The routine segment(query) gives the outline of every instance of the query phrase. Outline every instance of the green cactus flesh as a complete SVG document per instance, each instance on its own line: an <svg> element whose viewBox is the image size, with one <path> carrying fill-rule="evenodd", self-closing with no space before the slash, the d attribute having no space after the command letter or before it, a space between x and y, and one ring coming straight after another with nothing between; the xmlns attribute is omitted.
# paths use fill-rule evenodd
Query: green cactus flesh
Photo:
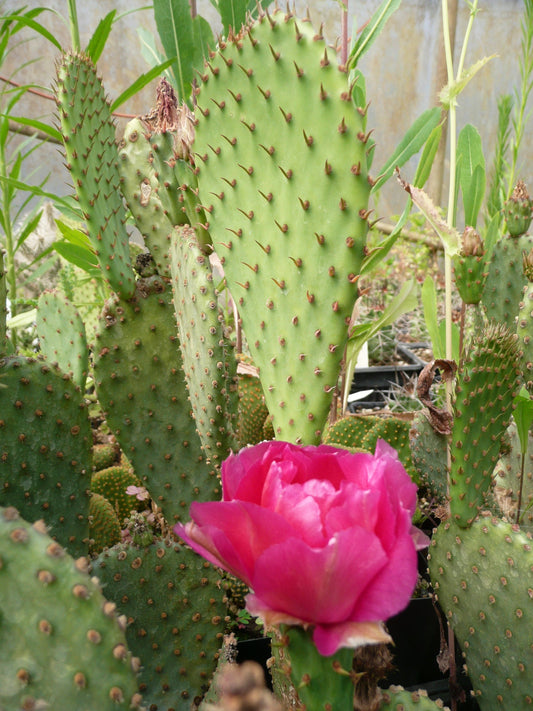
<svg viewBox="0 0 533 711"><path fill-rule="evenodd" d="M190 549L176 543L160 540L145 548L119 545L105 552L93 562L93 571L105 586L106 595L116 602L119 611L128 617L129 623L126 633L129 647L141 660L142 667L139 679L139 687L148 706L163 711L195 708L209 686L223 638L226 610L220 576L217 570Z"/></svg>
<svg viewBox="0 0 533 711"><path fill-rule="evenodd" d="M260 380L256 375L244 371L239 373L238 382L239 408L238 429L239 447L256 444L265 439L264 425L268 415L268 410L265 403L264 395ZM251 366L251 359L239 353L238 358L239 363L243 369Z"/></svg>
<svg viewBox="0 0 533 711"><path fill-rule="evenodd" d="M495 245L493 249L484 291L482 301L485 306L489 319L505 324L511 331L515 331L518 313L523 291L526 281L523 271L523 252L529 253L533 245L533 236L525 234L519 237L503 236Z"/></svg>
<svg viewBox="0 0 533 711"><path fill-rule="evenodd" d="M171 249L172 282L184 372L197 428L205 455L213 465L219 468L222 462L236 446L234 428L237 412L236 362L233 345L224 335L224 316L218 304L218 296L208 258L202 252L196 238L195 231L190 227L177 228Z"/></svg>
<svg viewBox="0 0 533 711"><path fill-rule="evenodd" d="M466 532L451 522L441 525L434 536L429 551L429 570L438 601L457 637L466 659L467 670L481 711L511 710L519 711L531 708L533 701L531 674L533 667L533 648L531 644L531 627L533 623L533 561L531 536L517 527L490 516L478 518Z"/></svg>
<svg viewBox="0 0 533 711"><path fill-rule="evenodd" d="M523 463L519 438L515 422L512 422L507 431L509 442L497 463L493 472L495 497L502 511L509 520L518 521L522 527L531 529L533 522L533 434L529 432L528 447ZM519 515L517 509L520 501L520 510Z"/></svg>
<svg viewBox="0 0 533 711"><path fill-rule="evenodd" d="M7 352L7 300L7 278L4 266L4 257L5 251L0 247L0 357L3 357Z"/></svg>
<svg viewBox="0 0 533 711"><path fill-rule="evenodd" d="M466 255L467 256L459 255L454 258L453 267L455 282L460 295L465 304L476 304L480 302L482 297L488 272L487 261L486 256Z"/></svg>
<svg viewBox="0 0 533 711"><path fill-rule="evenodd" d="M524 258L525 269L527 277L519 307L517 322L517 333L520 340L522 371L525 384L529 392L533 392L533 274L529 261L532 256Z"/></svg>
<svg viewBox="0 0 533 711"><path fill-rule="evenodd" d="M56 362L63 372L70 374L77 385L84 391L89 367L89 352L84 324L80 314L71 302L58 292L45 292L40 295L37 305L36 331L39 338L41 352L49 362Z"/></svg>
<svg viewBox="0 0 533 711"><path fill-rule="evenodd" d="M129 255L129 237L125 226L126 214L120 190L120 176L118 166L118 150L115 140L116 130L104 89L93 64L87 55L76 53L64 53L58 63L56 94L60 125L66 155L67 165L72 177L78 200L100 268L111 288L125 298L131 297L135 288L134 276Z"/></svg>
<svg viewBox="0 0 533 711"><path fill-rule="evenodd" d="M129 516L132 510L139 510L143 503L127 493L127 488L130 486L142 487L142 483L131 468L125 467L121 465L115 465L96 472L92 475L90 487L92 493L102 494L111 504L121 524L127 516Z"/></svg>
<svg viewBox="0 0 533 711"><path fill-rule="evenodd" d="M86 558L75 560L56 542L49 537L42 520L31 525L19 517L15 508L0 508L0 687L0 708L4 711L19 711L23 709L68 709L112 711L127 710L140 704L136 674L138 663L128 650L124 632L125 620L116 616L116 606L104 598L97 581L88 576Z"/></svg>
<svg viewBox="0 0 533 711"><path fill-rule="evenodd" d="M138 281L135 298L124 302L115 296L107 302L103 313L100 332L97 336L94 367L97 396L106 414L106 419L122 449L170 525L179 518L187 518L191 500L207 500L219 498L219 484L213 469L207 465L200 449L200 442L191 410L183 375L170 285L158 276Z"/></svg>
<svg viewBox="0 0 533 711"><path fill-rule="evenodd" d="M258 366L269 412L273 417L276 438L312 444L318 442L327 417L347 337L347 326L357 294L356 280L364 254L370 185L367 176L367 140L364 107L356 107L346 73L340 70L335 56L307 22L296 21L290 13L274 12L270 17L265 15L212 55L199 86L196 133L194 147L200 196L214 245L223 262L227 283L237 304L253 361Z"/></svg>
<svg viewBox="0 0 533 711"><path fill-rule="evenodd" d="M415 711L449 711L448 707L445 707L440 701L434 701L428 697L427 691L423 690L413 691L409 691L397 686L392 686L383 691L382 701L378 711L409 711L412 709Z"/></svg>
<svg viewBox="0 0 533 711"><path fill-rule="evenodd" d="M457 377L454 406L454 420L450 446L451 462L449 494L452 517L462 526L468 526L484 505L490 488L492 473L499 457L500 445L510 422L514 398L518 392L520 375L517 337L500 324L492 324L473 344Z"/></svg>
<svg viewBox="0 0 533 711"><path fill-rule="evenodd" d="M0 478L2 485L0 492L0 505L17 507L26 520L33 521L44 518L54 537L73 555L85 555L88 536L89 481L91 470L92 435L85 402L79 390L69 377L41 359L16 356L0 360Z"/></svg>
<svg viewBox="0 0 533 711"><path fill-rule="evenodd" d="M121 523L111 502L99 493L92 493L89 504L90 537L89 548L89 552L94 555L101 552L102 550L113 546L121 541Z"/></svg>
<svg viewBox="0 0 533 711"><path fill-rule="evenodd" d="M423 412L415 413L410 432L410 443L413 465L417 472L421 487L426 490L427 494L431 497L442 503L447 499L448 480L447 447L447 437L433 429L430 422Z"/></svg>

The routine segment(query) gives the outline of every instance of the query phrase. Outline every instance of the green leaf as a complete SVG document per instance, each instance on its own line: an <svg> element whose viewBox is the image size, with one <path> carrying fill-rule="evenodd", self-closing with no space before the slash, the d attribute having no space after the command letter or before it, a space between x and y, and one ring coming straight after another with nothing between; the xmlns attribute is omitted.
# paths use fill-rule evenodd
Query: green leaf
<svg viewBox="0 0 533 711"><path fill-rule="evenodd" d="M49 41L60 51L62 51L62 47L58 40L42 25L32 19L28 16L20 15L11 15L7 16L0 16L0 21L7 20L15 21L20 25L29 27ZM19 30L18 26L15 31Z"/></svg>
<svg viewBox="0 0 533 711"><path fill-rule="evenodd" d="M486 179L485 162L480 134L474 126L467 124L460 132L457 142L457 154L459 182L463 198L466 225L476 227L477 219L484 197Z"/></svg>
<svg viewBox="0 0 533 711"><path fill-rule="evenodd" d="M425 144L417 169L413 183L416 187L423 188L430 175L436 153L437 153L440 144L442 133L442 123L439 123L431 132Z"/></svg>
<svg viewBox="0 0 533 711"><path fill-rule="evenodd" d="M28 311L19 314L7 320L7 327L10 329L21 328L25 328L32 325L36 318L37 312L35 308Z"/></svg>
<svg viewBox="0 0 533 711"><path fill-rule="evenodd" d="M195 51L193 25L189 0L154 0L154 13L157 29L166 57L174 60L173 71L179 100L185 101L189 96L193 77L193 66Z"/></svg>
<svg viewBox="0 0 533 711"><path fill-rule="evenodd" d="M27 238L36 228L40 221L42 213L42 210L37 210L34 215L30 214L27 219L18 235L15 251L17 251L21 246Z"/></svg>
<svg viewBox="0 0 533 711"><path fill-rule="evenodd" d="M115 111L130 98L138 93L142 89L162 73L167 67L171 66L174 60L170 59L154 67L147 72L141 75L134 81L132 85L123 92L113 102L110 108L111 112Z"/></svg>
<svg viewBox="0 0 533 711"><path fill-rule="evenodd" d="M203 65L204 60L208 57L209 48L213 48L216 44L212 29L208 21L198 14L193 21L193 27L195 51L193 64L194 68L200 69Z"/></svg>
<svg viewBox="0 0 533 711"><path fill-rule="evenodd" d="M445 341L443 341L439 328L438 319L437 299L435 283L431 276L427 276L422 286L421 293L421 298L423 307L425 323L431 342L433 354L435 359L446 359Z"/></svg>
<svg viewBox="0 0 533 711"><path fill-rule="evenodd" d="M419 151L426 142L433 131L441 121L441 110L438 106L425 111L422 115L418 117L406 133L390 158L380 171L379 176L372 188L372 192L378 190L384 183L388 181L395 169L402 166L414 155Z"/></svg>
<svg viewBox="0 0 533 711"><path fill-rule="evenodd" d="M98 261L95 255L88 250L75 244L65 241L59 240L53 243L53 247L61 256L69 262L79 267L95 278L101 278L102 274L98 267Z"/></svg>
<svg viewBox="0 0 533 711"><path fill-rule="evenodd" d="M29 185L21 181L0 174L0 181L13 188L18 190L27 191L38 197L43 197L48 199L70 211L71 207L68 200L53 193L49 193L38 186Z"/></svg>
<svg viewBox="0 0 533 711"><path fill-rule="evenodd" d="M89 237L82 229L71 226L59 219L56 219L55 221L59 231L64 239L70 243L86 249L95 255L95 264L97 263L96 256Z"/></svg>
<svg viewBox="0 0 533 711"><path fill-rule="evenodd" d="M374 249L369 252L365 257L362 263L360 270L361 275L367 274L373 270L379 262L385 258L392 248L401 234L401 230L406 222L411 210L412 204L412 200L409 198L403 212L391 233Z"/></svg>
<svg viewBox="0 0 533 711"><path fill-rule="evenodd" d="M113 25L117 10L112 10L102 19L101 19L86 48L86 52L92 60L94 64L96 64L104 49Z"/></svg>
<svg viewBox="0 0 533 711"><path fill-rule="evenodd" d="M533 422L533 400L531 400L530 395L526 388L524 386L513 401L515 406L513 413L513 418L515 421L520 442L522 456L526 454L528 449L528 443L529 431Z"/></svg>
<svg viewBox="0 0 533 711"><path fill-rule="evenodd" d="M62 144L62 135L58 130L47 124L38 120L25 117L1 114L2 118L10 119L16 123L34 128L39 131L45 134L53 141Z"/></svg>
<svg viewBox="0 0 533 711"><path fill-rule="evenodd" d="M402 315L415 309L418 304L417 292L418 286L415 279L410 279L403 284L399 292L384 310L378 319L369 324L357 324L351 330L348 341L346 355L346 385L343 397L343 411L347 405L347 398L349 393L358 356L365 342L366 342L382 329L392 324Z"/></svg>
<svg viewBox="0 0 533 711"><path fill-rule="evenodd" d="M354 68L357 64L359 60L370 47L382 30L384 26L390 17L400 6L402 0L384 0L375 12L364 29L354 43L347 63L349 69Z"/></svg>
<svg viewBox="0 0 533 711"><path fill-rule="evenodd" d="M224 34L227 38L230 28L234 29L235 34L238 33L246 19L246 13L248 6L248 0L218 0L218 7L224 31Z"/></svg>
<svg viewBox="0 0 533 711"><path fill-rule="evenodd" d="M439 98L443 107L447 110L449 109L451 104L456 102L457 97L476 74L492 59L497 55L492 55L481 59L469 68L463 71L461 75L458 79L451 82L444 87L439 94Z"/></svg>

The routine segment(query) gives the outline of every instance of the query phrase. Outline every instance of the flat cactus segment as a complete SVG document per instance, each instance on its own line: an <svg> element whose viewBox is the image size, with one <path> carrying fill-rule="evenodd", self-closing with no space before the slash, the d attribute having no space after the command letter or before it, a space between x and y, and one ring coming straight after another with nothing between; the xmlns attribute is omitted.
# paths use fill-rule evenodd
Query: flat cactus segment
<svg viewBox="0 0 533 711"><path fill-rule="evenodd" d="M423 690L413 691L409 691L397 686L392 686L383 691L382 701L378 711L449 711L449 708L444 706L442 702L434 701L428 697L427 691Z"/></svg>
<svg viewBox="0 0 533 711"><path fill-rule="evenodd" d="M88 576L86 559L73 560L57 542L48 537L43 521L30 525L20 517L14 508L0 508L0 680L0 707L5 711L18 711L22 709L96 709L103 711L116 711L139 707L141 697L137 690L136 670L139 663L128 650L124 631L125 621L116 617L114 605L105 599L97 582Z"/></svg>
<svg viewBox="0 0 533 711"><path fill-rule="evenodd" d="M238 354L238 388L239 404L238 427L239 448L249 445L254 445L267 438L264 428L268 413L261 383L255 372L246 372L251 367L255 370L250 359L243 354Z"/></svg>
<svg viewBox="0 0 533 711"><path fill-rule="evenodd" d="M357 295L356 280L363 259L367 228L368 183L364 107L355 107L346 74L339 70L335 55L316 34L310 23L297 21L289 14L274 11L268 20L264 15L214 54L199 86L194 148L200 195L215 250L220 255L230 291L236 301L253 361L258 366L269 412L273 415L276 438L312 444L318 442L327 417L347 337L347 324Z"/></svg>
<svg viewBox="0 0 533 711"><path fill-rule="evenodd" d="M179 518L187 518L191 500L206 500L219 498L219 484L213 469L208 467L202 454L183 375L170 285L158 276L138 281L135 297L125 301L115 296L107 302L102 316L101 329L96 339L94 362L95 382L99 401L106 414L106 419L124 453L171 525Z"/></svg>
<svg viewBox="0 0 533 711"><path fill-rule="evenodd" d="M215 286L209 260L203 253L198 243L194 229L189 226L176 229L171 250L171 265L174 300L184 372L197 429L205 455L218 470L222 462L237 445L233 430L237 407L236 362L233 344L224 335L224 316L218 304L219 294Z"/></svg>
<svg viewBox="0 0 533 711"><path fill-rule="evenodd" d="M410 433L410 444L412 461L418 475L420 486L427 490L429 495L436 498L439 502L443 502L447 499L448 487L447 437L433 429L430 422L423 412L419 412L415 414Z"/></svg>
<svg viewBox="0 0 533 711"><path fill-rule="evenodd" d="M130 622L126 632L129 648L141 659L142 665L139 681L143 697L148 707L164 711L175 709L196 709L210 682L216 666L219 649L222 645L226 613L223 591L218 571L190 549L173 542L160 540L145 548L120 545L101 554L93 563L93 571L105 586L106 594L115 601L120 612L127 616Z"/></svg>
<svg viewBox="0 0 533 711"><path fill-rule="evenodd" d="M132 510L139 510L143 503L127 493L128 486L142 487L142 483L131 468L120 465L115 465L100 470L92 475L90 484L91 492L104 496L111 504L121 524L129 516Z"/></svg>
<svg viewBox="0 0 533 711"><path fill-rule="evenodd" d="M89 505L90 535L90 539L89 550L91 554L96 554L101 552L105 548L112 547L121 541L121 524L112 503L102 495L97 493L92 493Z"/></svg>
<svg viewBox="0 0 533 711"><path fill-rule="evenodd" d="M52 534L73 556L87 553L89 496L88 492L91 468L92 435L86 406L82 394L69 377L42 359L13 356L0 361L0 506L15 506L28 521L44 518Z"/></svg>
<svg viewBox="0 0 533 711"><path fill-rule="evenodd" d="M42 354L52 363L56 361L62 371L72 376L73 381L84 391L89 367L89 352L85 328L81 315L71 302L58 292L43 292L38 299L37 310L36 328Z"/></svg>
<svg viewBox="0 0 533 711"><path fill-rule="evenodd" d="M129 255L129 237L125 226L126 214L120 190L120 176L118 168L118 150L115 140L116 129L105 94L104 88L89 57L78 53L64 53L57 66L56 98L68 169L71 174L82 213L103 274L112 289L126 298L131 296L135 288L134 276Z"/></svg>
<svg viewBox="0 0 533 711"><path fill-rule="evenodd" d="M531 630L533 622L533 557L531 536L512 525L495 518L481 517L466 531L451 522L439 526L429 548L429 570L438 601L456 635L466 658L467 671L473 686L476 698L482 711L508 710L519 711L530 709L533 699L531 672L533 665L533 649L531 643Z"/></svg>
<svg viewBox="0 0 533 711"><path fill-rule="evenodd" d="M464 364L457 376L454 407L454 421L450 444L451 460L450 483L449 487L451 514L461 526L468 526L485 504L485 499L490 488L492 473L499 456L500 445L511 419L513 400L519 390L520 368L520 355L517 336L511 333L501 324L492 324L483 334L473 341L470 353L466 357Z"/></svg>

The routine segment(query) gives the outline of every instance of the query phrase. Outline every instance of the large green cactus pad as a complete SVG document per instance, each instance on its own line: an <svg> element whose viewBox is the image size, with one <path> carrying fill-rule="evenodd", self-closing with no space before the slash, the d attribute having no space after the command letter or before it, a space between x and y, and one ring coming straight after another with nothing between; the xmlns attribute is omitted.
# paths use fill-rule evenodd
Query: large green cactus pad
<svg viewBox="0 0 533 711"><path fill-rule="evenodd" d="M357 294L355 283L363 257L367 226L368 183L364 108L355 107L346 74L339 69L335 55L307 21L296 21L290 13L273 12L272 16L263 16L213 55L199 87L195 150L201 201L206 213L214 246L223 261L227 282L237 305L254 363L258 366L269 412L273 415L276 438L316 444L326 421L347 335L347 325Z"/></svg>
<svg viewBox="0 0 533 711"><path fill-rule="evenodd" d="M215 474L207 465L200 449L200 442L193 419L183 374L170 285L158 276L138 281L135 297L127 302L114 297L107 302L103 313L100 332L97 336L94 368L98 398L106 414L106 419L122 449L170 524L179 518L187 518L191 500L207 500L219 497L218 482Z"/></svg>
<svg viewBox="0 0 533 711"><path fill-rule="evenodd" d="M139 681L144 700L153 708L163 711L195 708L209 686L223 638L226 610L219 572L190 549L171 541L160 540L145 548L119 545L103 553L93 562L93 570L104 584L106 595L116 602L119 609L131 621L126 632L130 649L141 658L142 668Z"/></svg>
<svg viewBox="0 0 533 711"><path fill-rule="evenodd" d="M44 518L54 537L75 556L87 553L89 492L92 436L85 403L80 391L69 377L42 359L14 356L0 361L0 505L15 506L28 521Z"/></svg>
<svg viewBox="0 0 533 711"><path fill-rule="evenodd" d="M86 559L73 560L60 545L48 536L43 521L30 524L20 518L15 508L0 508L0 708L4 711L19 711L23 709L66 709L84 711L125 711L140 704L136 676L137 662L128 651L123 630L125 623L116 617L114 604L104 598L97 583L88 576Z"/></svg>
<svg viewBox="0 0 533 711"><path fill-rule="evenodd" d="M531 630L533 622L533 557L531 536L521 531L518 527L489 516L477 519L466 532L451 521L439 527L430 546L429 569L438 600L461 645L466 658L467 668L481 711L520 711L530 709L533 702L531 675L533 667L533 647L531 643Z"/></svg>

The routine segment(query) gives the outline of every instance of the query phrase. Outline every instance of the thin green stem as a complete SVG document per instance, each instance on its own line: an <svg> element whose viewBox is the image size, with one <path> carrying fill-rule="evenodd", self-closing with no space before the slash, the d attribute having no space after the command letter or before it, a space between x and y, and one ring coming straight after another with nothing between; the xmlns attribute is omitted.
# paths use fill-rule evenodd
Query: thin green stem
<svg viewBox="0 0 533 711"><path fill-rule="evenodd" d="M81 46L77 11L76 0L68 0L69 21L70 25L70 29L72 48L76 52L81 52Z"/></svg>
<svg viewBox="0 0 533 711"><path fill-rule="evenodd" d="M5 253L5 263L7 283L7 295L10 301L11 317L15 316L17 312L17 293L14 237L12 229L10 214L11 199L10 196L10 189L6 183L2 182L2 195L1 204L4 217ZM7 175L7 164L5 152L5 145L0 142L0 175ZM16 334L14 330L12 332L12 345L16 349Z"/></svg>
<svg viewBox="0 0 533 711"><path fill-rule="evenodd" d="M478 11L478 0L474 0L471 5L471 13L470 11L469 19L465 33L463 44L457 69L456 77L458 81L463 72L466 55L467 47L472 29L474 20L476 15Z"/></svg>

